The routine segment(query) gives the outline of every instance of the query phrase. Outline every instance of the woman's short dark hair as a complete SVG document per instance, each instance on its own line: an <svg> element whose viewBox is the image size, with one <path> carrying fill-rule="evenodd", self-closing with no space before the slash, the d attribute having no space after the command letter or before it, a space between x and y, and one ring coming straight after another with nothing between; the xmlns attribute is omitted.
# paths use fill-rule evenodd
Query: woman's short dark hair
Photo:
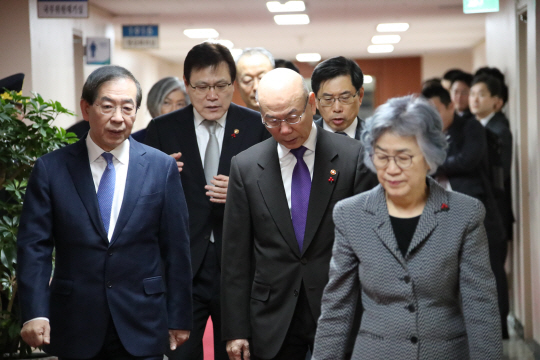
<svg viewBox="0 0 540 360"><path fill-rule="evenodd" d="M318 64L313 71L311 78L312 91L317 94L321 86L322 82L341 76L349 75L354 88L358 91L363 86L364 78L362 71L359 66L355 61L346 58L342 56L338 56L326 60Z"/></svg>
<svg viewBox="0 0 540 360"><path fill-rule="evenodd" d="M101 85L109 81L125 78L132 80L135 84L137 89L136 102L137 109L140 107L142 100L142 90L139 83L130 71L122 67L114 65L110 65L101 67L93 71L88 77L84 85L81 98L91 105L94 104L99 92Z"/></svg>
<svg viewBox="0 0 540 360"><path fill-rule="evenodd" d="M361 137L361 141L365 150L364 161L367 167L376 172L370 155L373 153L375 144L381 136L387 132L391 132L403 137L408 136L414 136L430 169L429 173L434 174L438 166L442 165L446 158L447 141L442 131L442 121L438 112L425 98L412 95L389 99L386 103L378 107L373 116L367 119Z"/></svg>
<svg viewBox="0 0 540 360"><path fill-rule="evenodd" d="M231 78L231 82L234 82L236 77L236 67L235 62L228 48L218 43L204 42L193 47L188 53L184 62L184 76L188 83L190 83L190 77L193 70L200 70L208 67L217 68L222 63L226 63L228 67Z"/></svg>

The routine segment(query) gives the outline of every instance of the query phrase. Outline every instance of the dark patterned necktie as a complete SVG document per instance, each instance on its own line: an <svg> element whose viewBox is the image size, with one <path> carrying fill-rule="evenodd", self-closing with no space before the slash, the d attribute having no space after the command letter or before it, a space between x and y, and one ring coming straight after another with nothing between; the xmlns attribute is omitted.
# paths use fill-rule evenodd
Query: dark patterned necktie
<svg viewBox="0 0 540 360"><path fill-rule="evenodd" d="M110 153L103 153L102 156L107 162L107 166L102 176L98 187L97 196L101 216L104 227L107 234L109 229L112 207L115 186L116 174L113 162L112 163L113 155Z"/></svg>
<svg viewBox="0 0 540 360"><path fill-rule="evenodd" d="M293 170L291 188L291 214L293 226L300 251L302 251L305 231L311 186L311 179L309 170L303 158L303 156L307 148L303 146L296 149L292 149L291 152L296 158L297 162Z"/></svg>

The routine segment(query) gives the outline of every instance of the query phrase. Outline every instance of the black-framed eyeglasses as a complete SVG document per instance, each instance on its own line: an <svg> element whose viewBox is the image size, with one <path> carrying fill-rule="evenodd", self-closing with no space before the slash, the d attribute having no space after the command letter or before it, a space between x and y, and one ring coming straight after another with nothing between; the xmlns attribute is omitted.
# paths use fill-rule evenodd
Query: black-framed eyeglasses
<svg viewBox="0 0 540 360"><path fill-rule="evenodd" d="M413 155L403 154L392 156L387 155L380 153L375 153L370 155L372 162L376 169L385 169L389 164L391 158L394 162L401 170L409 168L412 164Z"/></svg>
<svg viewBox="0 0 540 360"><path fill-rule="evenodd" d="M204 84L206 85L198 85L192 86L194 85L189 84L191 88L193 88L199 95L203 95L207 94L212 87L216 92L223 92L228 89L228 87L232 85L232 82L228 83L219 83L212 85Z"/></svg>
<svg viewBox="0 0 540 360"><path fill-rule="evenodd" d="M301 115L292 115L284 119L271 118L265 117L265 116L261 114L263 124L267 127L270 128L275 128L281 126L282 121L287 123L287 124L291 125L299 123L304 115L307 108L307 104L309 103L309 95L307 96L305 106Z"/></svg>
<svg viewBox="0 0 540 360"><path fill-rule="evenodd" d="M115 106L112 104L108 103L104 103L98 104L94 104L94 106L98 107L103 115L107 115L108 116L112 115L116 112L117 108L121 109L122 116L123 115L127 117L131 117L135 116L137 111L137 107L132 104L128 103L119 106Z"/></svg>
<svg viewBox="0 0 540 360"><path fill-rule="evenodd" d="M317 99L322 107L329 107L333 105L336 100L337 99L341 104L348 105L352 104L354 102L354 98L359 94L359 91L357 91L353 94L349 93L345 93L338 96L325 96Z"/></svg>

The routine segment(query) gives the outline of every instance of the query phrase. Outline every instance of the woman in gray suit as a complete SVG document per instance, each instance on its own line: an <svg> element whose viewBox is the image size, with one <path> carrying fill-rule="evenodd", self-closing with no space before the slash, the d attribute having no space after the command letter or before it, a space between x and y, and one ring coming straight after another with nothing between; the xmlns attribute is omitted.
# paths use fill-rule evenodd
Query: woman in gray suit
<svg viewBox="0 0 540 360"><path fill-rule="evenodd" d="M446 141L442 132L442 122L437 112L425 99L409 96L390 100L378 108L374 116L367 120L361 139L366 150L365 163L377 174L380 184L374 189L339 202L334 209L335 239L328 283L322 299L322 312L318 322L313 358L317 360L343 360L359 290L364 311L351 359L417 359L434 360L453 359L496 360L502 358L501 326L498 316L496 287L489 261L487 240L483 222L485 211L483 205L477 200L459 193L446 191L429 176L445 159Z"/></svg>

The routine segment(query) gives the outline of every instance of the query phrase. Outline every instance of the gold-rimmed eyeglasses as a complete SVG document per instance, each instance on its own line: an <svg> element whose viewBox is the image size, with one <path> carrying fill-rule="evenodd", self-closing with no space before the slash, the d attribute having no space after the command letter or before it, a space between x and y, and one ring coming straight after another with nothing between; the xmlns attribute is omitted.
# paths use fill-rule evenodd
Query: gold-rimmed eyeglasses
<svg viewBox="0 0 540 360"><path fill-rule="evenodd" d="M352 104L354 102L354 98L359 94L359 91L357 91L353 94L349 92L342 94L338 96L324 96L320 98L317 98L319 102L322 107L329 107L333 105L336 100L338 100L341 104L346 105Z"/></svg>
<svg viewBox="0 0 540 360"><path fill-rule="evenodd" d="M307 108L307 104L309 103L309 94L308 96L303 111L301 115L291 115L284 119L279 119L271 117L265 117L265 116L261 114L263 124L267 127L270 128L275 128L281 126L281 122L285 122L290 125L296 124L300 122L305 113Z"/></svg>
<svg viewBox="0 0 540 360"><path fill-rule="evenodd" d="M94 106L98 107L103 115L112 115L116 112L117 108L121 109L122 116L123 115L127 117L132 117L136 115L137 109L133 104L128 103L118 106L108 103L103 103L99 104L94 104Z"/></svg>
<svg viewBox="0 0 540 360"><path fill-rule="evenodd" d="M228 87L232 85L232 82L228 83L218 83L213 85L203 84L197 85L193 85L189 84L191 88L195 90L197 94L202 95L206 95L209 91L209 90L213 88L216 92L223 92L228 89Z"/></svg>
<svg viewBox="0 0 540 360"><path fill-rule="evenodd" d="M389 164L391 159L393 159L394 163L402 170L409 168L412 164L413 155L403 154L392 156L387 155L380 153L375 153L370 155L374 166L377 169L385 169Z"/></svg>

